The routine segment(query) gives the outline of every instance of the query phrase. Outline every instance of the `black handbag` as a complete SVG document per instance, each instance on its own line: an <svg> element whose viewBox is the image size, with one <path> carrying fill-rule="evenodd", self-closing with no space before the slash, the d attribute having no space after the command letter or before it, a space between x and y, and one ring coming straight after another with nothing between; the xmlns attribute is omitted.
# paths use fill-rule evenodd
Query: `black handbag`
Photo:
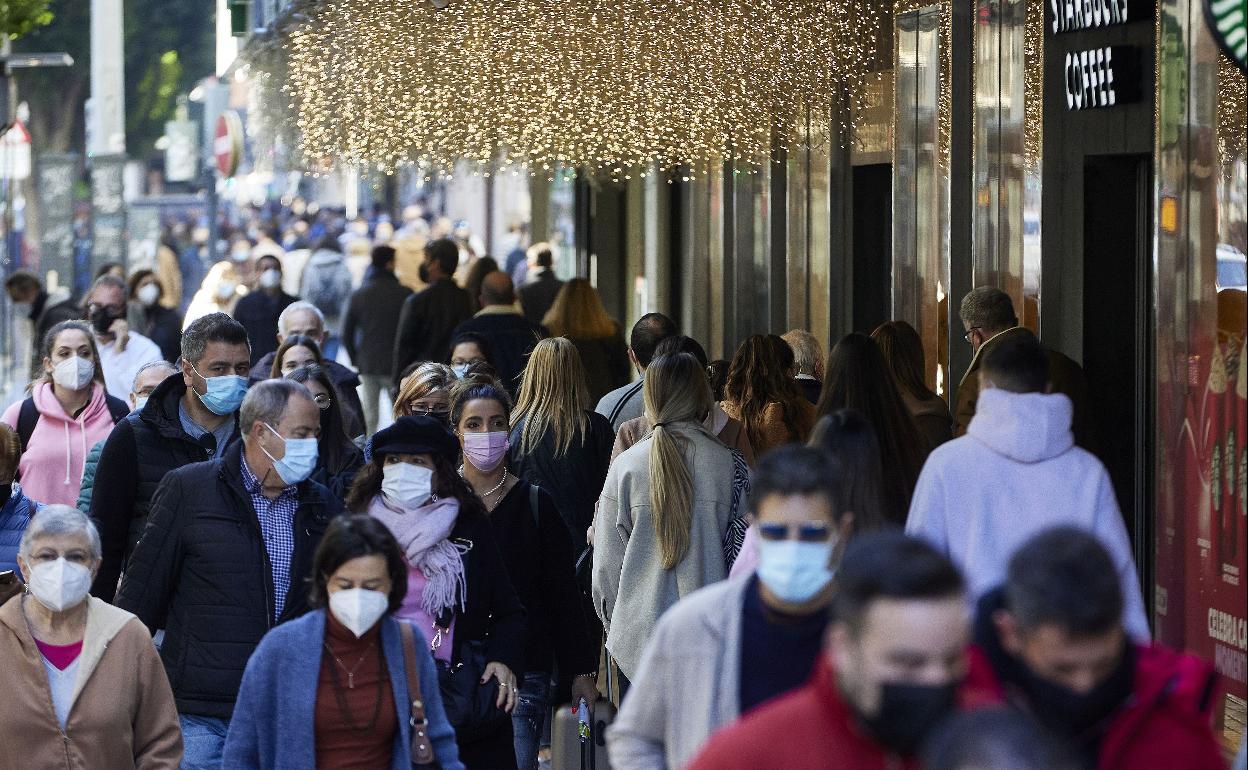
<svg viewBox="0 0 1248 770"><path fill-rule="evenodd" d="M483 642L473 641L458 646L459 656L453 656L454 664L449 664L437 659L439 687L448 721L455 729L457 737L461 742L471 742L492 734L512 717L497 705L500 684L494 676L484 683L479 682L487 664Z"/></svg>

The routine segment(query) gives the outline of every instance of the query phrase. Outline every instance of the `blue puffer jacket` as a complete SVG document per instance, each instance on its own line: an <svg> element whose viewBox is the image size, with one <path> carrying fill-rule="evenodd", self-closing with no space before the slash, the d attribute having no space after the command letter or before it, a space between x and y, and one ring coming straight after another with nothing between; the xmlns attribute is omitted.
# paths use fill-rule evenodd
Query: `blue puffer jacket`
<svg viewBox="0 0 1248 770"><path fill-rule="evenodd" d="M9 500L0 507L0 571L18 571L16 559L22 536L33 514L44 506L31 500L23 494L18 483L14 482Z"/></svg>

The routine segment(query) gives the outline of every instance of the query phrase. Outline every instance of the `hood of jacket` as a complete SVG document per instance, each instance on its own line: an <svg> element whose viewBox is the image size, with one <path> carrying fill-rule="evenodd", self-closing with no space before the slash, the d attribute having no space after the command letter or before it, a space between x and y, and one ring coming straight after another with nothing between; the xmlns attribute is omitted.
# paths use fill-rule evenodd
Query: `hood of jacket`
<svg viewBox="0 0 1248 770"><path fill-rule="evenodd" d="M52 384L44 382L36 385L32 393L41 420L51 420L63 423L81 423L85 425L94 421L102 415L111 422L111 417L108 412L104 387L97 382L93 382L91 398L77 419L67 413L57 398Z"/></svg>
<svg viewBox="0 0 1248 770"><path fill-rule="evenodd" d="M995 388L988 388L980 392L975 415L966 432L996 453L1017 462L1034 463L1051 459L1068 451L1074 444L1071 428L1073 413L1072 401L1065 394L1014 393Z"/></svg>
<svg viewBox="0 0 1248 770"><path fill-rule="evenodd" d="M344 256L338 252L326 249L318 249L312 253L308 261L308 265L319 267L328 266L344 262Z"/></svg>

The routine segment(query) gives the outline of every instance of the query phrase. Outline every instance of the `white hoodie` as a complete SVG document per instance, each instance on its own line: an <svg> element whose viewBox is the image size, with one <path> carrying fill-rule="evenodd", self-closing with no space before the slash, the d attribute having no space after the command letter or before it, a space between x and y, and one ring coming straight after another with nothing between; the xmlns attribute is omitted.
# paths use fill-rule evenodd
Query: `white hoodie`
<svg viewBox="0 0 1248 770"><path fill-rule="evenodd" d="M1008 560L1025 541L1042 530L1061 525L1077 526L1094 533L1108 550L1119 572L1124 594L1124 625L1133 638L1146 642L1150 635L1129 539L1107 471L1096 457L1072 443L1072 403L1064 394L1016 393L990 388L982 391L966 435L943 444L931 453L919 478L906 525L907 533L924 537L952 558L964 572L974 600L1004 582Z"/></svg>

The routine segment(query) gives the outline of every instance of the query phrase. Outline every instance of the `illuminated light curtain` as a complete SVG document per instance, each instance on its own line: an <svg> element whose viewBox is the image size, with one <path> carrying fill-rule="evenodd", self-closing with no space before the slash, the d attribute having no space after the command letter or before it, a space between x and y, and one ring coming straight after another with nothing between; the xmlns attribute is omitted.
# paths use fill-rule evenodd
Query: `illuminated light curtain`
<svg viewBox="0 0 1248 770"><path fill-rule="evenodd" d="M561 164L625 180L645 168L670 172L687 165L695 175L729 159L759 168L772 158L774 136L799 136L786 128L807 111L826 114L837 98L856 98L873 53L880 19L874 3L813 0L613 0L458 0L442 11L417 0L328 0L300 4L303 21L283 31L280 42L288 77L285 88L305 157L391 168L412 163L445 169L461 158L481 164L522 165L541 174Z"/></svg>

